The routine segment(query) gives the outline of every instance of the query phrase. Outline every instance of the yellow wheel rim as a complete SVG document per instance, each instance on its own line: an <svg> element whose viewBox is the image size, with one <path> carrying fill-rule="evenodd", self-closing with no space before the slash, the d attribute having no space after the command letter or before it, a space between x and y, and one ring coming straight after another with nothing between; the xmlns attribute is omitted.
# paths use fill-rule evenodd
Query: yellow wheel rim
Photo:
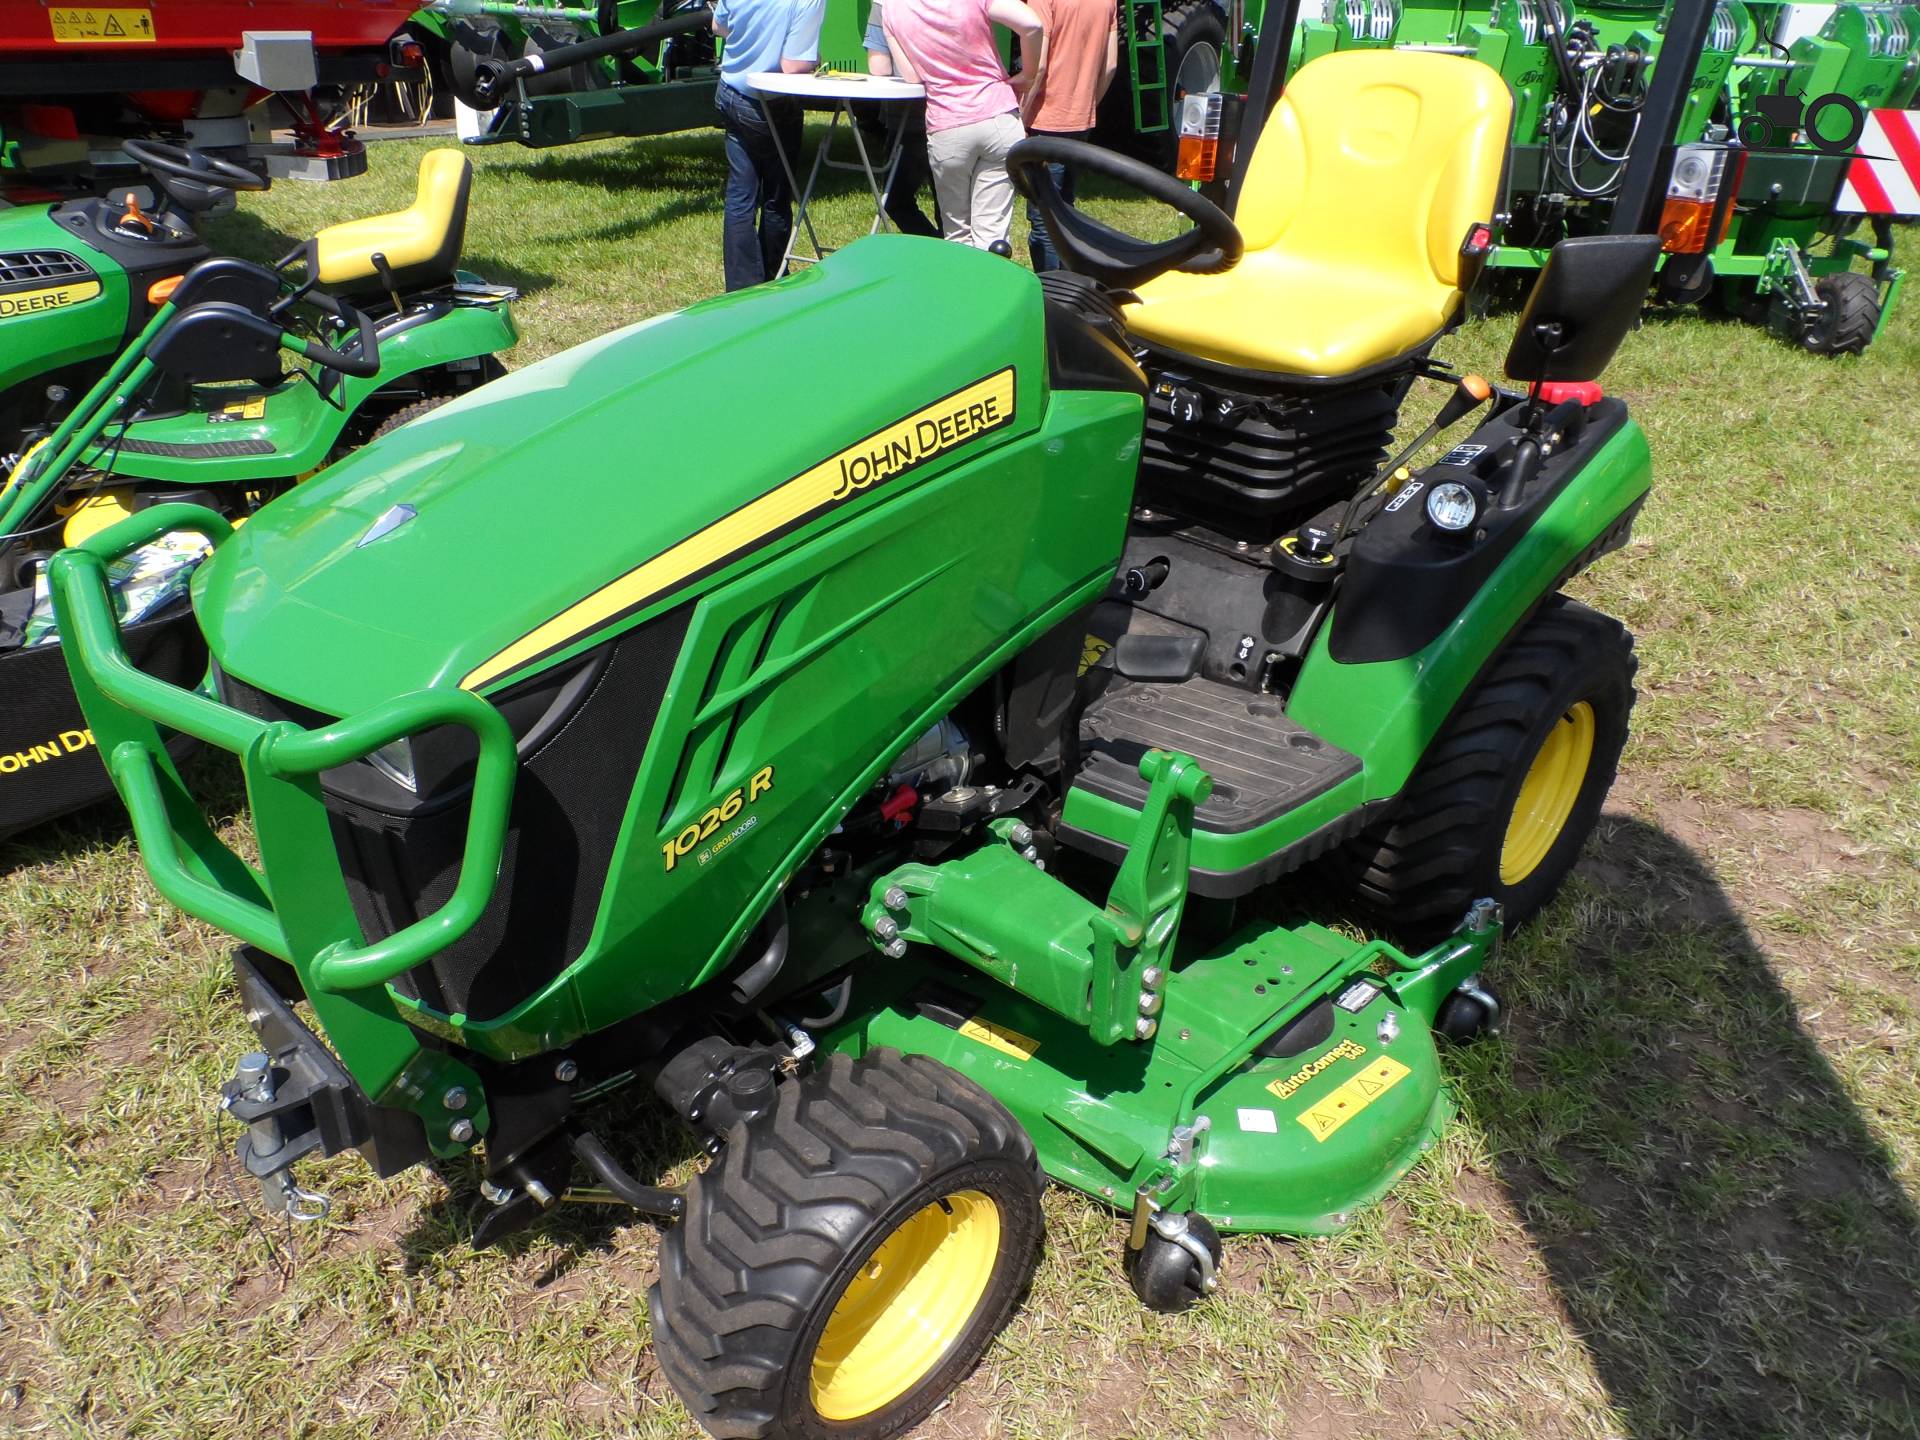
<svg viewBox="0 0 1920 1440"><path fill-rule="evenodd" d="M966 1331L988 1286L999 1251L1001 1224L998 1204L979 1191L954 1192L917 1212L891 1233L848 1284L834 1308L815 1351L811 1367L811 1397L818 1415L828 1420L851 1420L871 1414L902 1396L937 1366Z"/></svg>
<svg viewBox="0 0 1920 1440"><path fill-rule="evenodd" d="M1563 832L1587 776L1594 748L1595 718L1591 704L1582 700L1569 709L1544 739L1521 786L1507 830L1501 855L1500 880L1506 886L1518 885L1538 867Z"/></svg>

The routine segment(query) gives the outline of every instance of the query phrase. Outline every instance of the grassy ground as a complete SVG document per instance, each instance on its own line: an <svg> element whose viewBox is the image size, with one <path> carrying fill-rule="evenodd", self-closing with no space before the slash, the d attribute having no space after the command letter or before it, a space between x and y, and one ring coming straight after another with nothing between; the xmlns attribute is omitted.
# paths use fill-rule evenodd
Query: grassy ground
<svg viewBox="0 0 1920 1440"><path fill-rule="evenodd" d="M1450 1058L1465 1113L1442 1147L1392 1198L1336 1241L1232 1241L1225 1293L1186 1318L1144 1313L1119 1275L1121 1225L1080 1198L1050 1194L1048 1251L1032 1295L985 1365L924 1431L933 1436L1686 1436L1920 1435L1920 684L1914 661L1920 299L1911 299L1881 344L1861 360L1818 361L1735 324L1662 315L1631 341L1609 378L1651 432L1659 483L1633 544L1573 587L1639 633L1642 695L1620 785L1575 880L1550 914L1511 945L1498 981L1515 1007L1505 1041ZM466 1246L470 1178L377 1180L351 1156L308 1171L336 1200L328 1222L292 1235L268 1228L232 1183L214 1091L250 1038L231 996L221 938L161 904L141 875L118 815L104 810L0 848L0 1431L168 1437L684 1436L691 1427L650 1358L642 1293L654 1267L655 1231L585 1210L486 1254ZM521 362L719 289L720 148L707 137L480 155L467 263L523 289ZM219 227L228 244L264 256L321 222L399 202L420 146L390 145L365 179L332 188L277 187ZM1451 357L1492 367L1512 322L1498 315L1447 343ZM634 1144L662 1165L685 1156L684 1141L643 1123ZM859 225L858 196L844 192L825 212L843 238Z"/></svg>

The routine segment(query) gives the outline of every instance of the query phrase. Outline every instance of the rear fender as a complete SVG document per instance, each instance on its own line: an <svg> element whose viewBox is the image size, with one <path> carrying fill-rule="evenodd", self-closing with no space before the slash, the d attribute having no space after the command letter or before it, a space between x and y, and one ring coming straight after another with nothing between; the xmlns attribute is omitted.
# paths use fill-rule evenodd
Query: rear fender
<svg viewBox="0 0 1920 1440"><path fill-rule="evenodd" d="M1289 700L1288 715L1336 745L1363 758L1361 802L1395 796L1483 668L1542 599L1604 549L1624 538L1624 527L1652 484L1650 452L1643 431L1629 418L1611 434L1517 538L1503 559L1450 617L1435 617L1439 632L1417 650L1391 658L1342 661L1334 652L1354 653L1355 644L1341 644L1339 606L1317 634ZM1365 597L1366 604L1414 606L1417 597L1403 594ZM1350 594L1340 603L1352 606L1361 598Z"/></svg>

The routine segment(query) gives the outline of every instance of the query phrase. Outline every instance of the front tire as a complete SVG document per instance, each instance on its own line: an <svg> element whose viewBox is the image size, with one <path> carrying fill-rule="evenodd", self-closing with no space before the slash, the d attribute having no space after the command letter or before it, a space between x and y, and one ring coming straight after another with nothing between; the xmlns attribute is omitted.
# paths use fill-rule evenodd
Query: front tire
<svg viewBox="0 0 1920 1440"><path fill-rule="evenodd" d="M926 1057L878 1049L856 1061L840 1054L783 1090L773 1111L735 1126L719 1161L689 1186L686 1217L662 1242L659 1283L649 1292L655 1349L663 1370L699 1423L715 1436L885 1440L923 1419L976 1365L1031 1277L1040 1242L1042 1173L1028 1136L1000 1104L973 1082Z"/></svg>
<svg viewBox="0 0 1920 1440"><path fill-rule="evenodd" d="M1436 940L1458 923L1474 900L1488 896L1501 902L1509 925L1526 921L1550 900L1575 862L1610 789L1628 733L1636 665L1630 633L1618 622L1556 594L1512 637L1429 748L1388 818L1344 846L1334 861L1342 879L1374 918L1411 941Z"/></svg>

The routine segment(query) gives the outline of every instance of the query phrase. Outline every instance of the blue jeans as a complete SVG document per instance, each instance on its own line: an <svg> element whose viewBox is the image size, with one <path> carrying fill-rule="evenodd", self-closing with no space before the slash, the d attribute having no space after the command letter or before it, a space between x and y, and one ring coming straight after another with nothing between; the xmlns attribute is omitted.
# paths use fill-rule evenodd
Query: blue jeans
<svg viewBox="0 0 1920 1440"><path fill-rule="evenodd" d="M1029 248L1033 271L1041 273L1061 268L1061 262L1048 233L1043 215L1035 204L1029 201L1025 209L1030 227ZM1066 165L1052 162L1048 169L1064 200L1070 205L1075 197L1075 173ZM1082 141L1090 140L1092 131L1074 132L1033 132L1054 134L1058 138Z"/></svg>
<svg viewBox="0 0 1920 1440"><path fill-rule="evenodd" d="M724 129L729 171L724 200L723 254L726 290L732 291L778 277L792 228L793 194L766 114L757 98L723 81L716 89L716 104ZM802 110L793 100L774 100L768 104L789 163L799 165L802 136Z"/></svg>

